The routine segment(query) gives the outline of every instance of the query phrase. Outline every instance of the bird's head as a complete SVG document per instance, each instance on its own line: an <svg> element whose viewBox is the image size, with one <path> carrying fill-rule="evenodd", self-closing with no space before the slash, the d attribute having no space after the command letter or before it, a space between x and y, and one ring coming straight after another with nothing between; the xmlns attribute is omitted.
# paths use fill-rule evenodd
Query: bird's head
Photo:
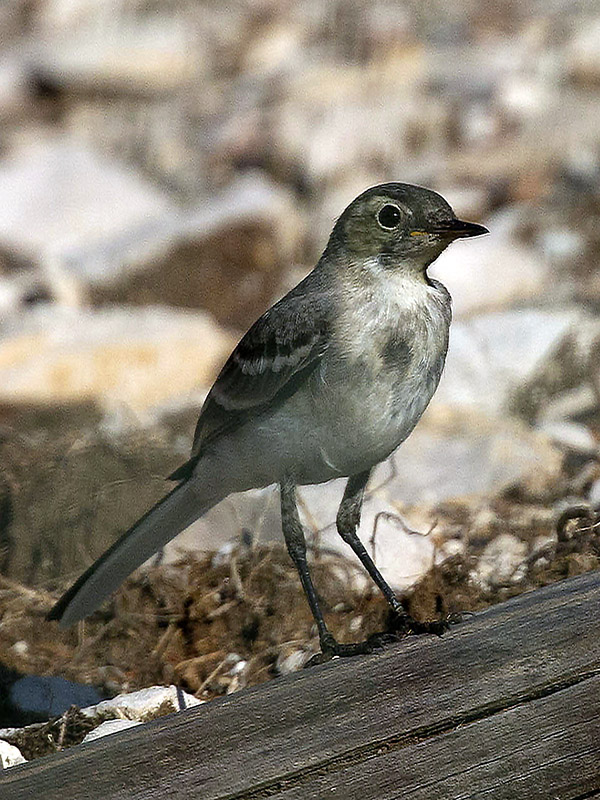
<svg viewBox="0 0 600 800"><path fill-rule="evenodd" d="M459 220L448 203L437 192L418 186L401 183L387 183L370 188L357 197L343 212L332 231L327 250L349 258L354 262L377 261L382 267L407 269L423 272L454 239L477 236L488 233L486 228L478 224Z"/></svg>

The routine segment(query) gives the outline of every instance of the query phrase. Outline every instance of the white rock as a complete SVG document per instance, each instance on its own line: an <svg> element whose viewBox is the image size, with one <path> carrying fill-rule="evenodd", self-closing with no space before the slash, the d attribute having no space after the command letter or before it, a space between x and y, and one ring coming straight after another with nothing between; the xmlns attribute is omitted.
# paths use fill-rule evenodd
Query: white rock
<svg viewBox="0 0 600 800"><path fill-rule="evenodd" d="M558 445L566 449L585 454L592 455L598 451L599 445L595 438L586 426L575 422L563 420L564 421L546 422L538 426L538 431L539 429Z"/></svg>
<svg viewBox="0 0 600 800"><path fill-rule="evenodd" d="M94 400L107 410L123 406L142 418L158 407L200 400L198 394L211 384L234 343L234 338L220 329L208 315L203 313L156 307L112 308L89 310L40 305L6 320L0 331L0 400L14 402L55 403Z"/></svg>
<svg viewBox="0 0 600 800"><path fill-rule="evenodd" d="M433 517L417 519L413 512L398 511L406 504L428 506L452 498L474 498L490 496L519 483L524 483L534 491L541 490L547 481L552 482L561 473L562 455L544 435L533 432L525 424L473 414L447 413L428 414L407 440L392 457L394 477L365 502L359 536L390 584L401 590L408 588L436 563L460 549L462 544L451 545L438 539L435 529L427 536L407 532L404 523L424 535L435 521ZM302 516L310 531L310 522L326 527L318 536L319 544L331 551L341 553L357 565L356 588L363 586L367 579L349 547L338 536L333 522L343 491L344 481L335 481L323 486L301 488L300 495L309 513ZM375 471L371 484L374 488L389 477L391 467L388 461ZM377 531L374 552L372 539L378 514Z"/></svg>
<svg viewBox="0 0 600 800"><path fill-rule="evenodd" d="M319 189L370 163L380 170L380 180L385 177L385 169L378 165L387 164L390 170L402 168L405 179L412 177L407 172L413 160L406 144L411 132L417 131L432 150L444 140L443 126L447 116L443 103L437 98L430 98L428 104L422 104L412 89L415 82L423 77L425 64L421 54L410 48L402 59L374 60L367 71L359 65L313 61L292 72L286 84L282 101L275 106L272 130L269 145L284 160L301 166L303 175Z"/></svg>
<svg viewBox="0 0 600 800"><path fill-rule="evenodd" d="M175 205L168 195L126 165L104 157L80 143L66 139L53 139L23 147L0 165L0 253L3 249L14 259L34 268L27 271L29 283L34 277L60 304L80 305L102 290L119 299L119 288L150 269L151 298L162 303L161 284L169 303L186 305L186 273L180 270L189 270L190 247L203 254L202 269L212 275L222 293L217 266L210 272L210 254L205 252L206 241L217 234L242 236L240 247L248 243L247 226L254 223L257 232L256 253L240 254L240 286L256 277L256 261L263 268L260 301L269 302L276 291L280 264L288 263L300 235L300 218L289 194L259 173L248 174L184 212ZM12 306L22 289L7 285L5 305ZM180 247L187 248L188 258L182 265L173 255ZM250 297L257 293L251 284L244 287ZM170 272L169 258L180 268ZM203 296L193 298L194 303L202 304ZM212 259L219 262L217 252Z"/></svg>
<svg viewBox="0 0 600 800"><path fill-rule="evenodd" d="M125 719L111 719L103 722L96 728L87 734L82 741L82 743L90 742L108 735L119 732L126 729L143 724L140 722L135 720Z"/></svg>
<svg viewBox="0 0 600 800"><path fill-rule="evenodd" d="M505 418L493 418L475 411L458 411L437 406L429 411L409 437L392 456L396 475L386 491L392 499L412 503L437 503L448 498L483 497L494 495L517 484L541 488L548 482L553 483L561 473L562 455L544 434L534 432L526 424ZM377 480L379 474L385 474L389 467L379 467L373 481Z"/></svg>
<svg viewBox="0 0 600 800"><path fill-rule="evenodd" d="M0 172L0 244L49 261L77 259L81 250L92 249L95 243L111 237L115 239L131 237L135 230L140 236L152 236L157 226L161 230L176 214L177 209L165 194L126 166L103 157L78 142L63 138L26 145L1 164Z"/></svg>
<svg viewBox="0 0 600 800"><path fill-rule="evenodd" d="M18 50L5 52L0 57L0 116L3 120L12 121L26 113L31 113L30 105L32 101L26 57ZM0 18L0 25L4 22Z"/></svg>
<svg viewBox="0 0 600 800"><path fill-rule="evenodd" d="M512 305L536 298L546 289L549 272L548 265L535 250L518 242L501 231L496 232L492 226L489 234L466 242L456 241L436 260L429 270L431 275L444 283L452 295L454 315L456 319L487 311L508 309Z"/></svg>
<svg viewBox="0 0 600 800"><path fill-rule="evenodd" d="M162 715L179 711L194 706L202 704L203 702L173 685L149 687L135 692L123 694L95 705L82 709L82 713L90 717L101 718L114 717L127 720L148 721Z"/></svg>
<svg viewBox="0 0 600 800"><path fill-rule="evenodd" d="M596 82L600 77L600 18L589 20L577 30L567 52L567 63L574 75L584 81Z"/></svg>
<svg viewBox="0 0 600 800"><path fill-rule="evenodd" d="M298 649L288 653L282 652L276 662L275 668L278 674L285 675L301 670L308 661L315 653L308 650Z"/></svg>
<svg viewBox="0 0 600 800"><path fill-rule="evenodd" d="M29 645L27 641L23 640L19 640L12 645L11 649L19 656L25 656L29 651Z"/></svg>
<svg viewBox="0 0 600 800"><path fill-rule="evenodd" d="M549 262L560 267L571 260L583 254L586 246L586 242L583 236L576 231L571 230L567 228L555 228L541 232L539 239L540 246L545 256Z"/></svg>
<svg viewBox="0 0 600 800"><path fill-rule="evenodd" d="M519 581L524 575L523 571L527 554L527 544L511 534L500 534L485 547L472 576L484 590Z"/></svg>
<svg viewBox="0 0 600 800"><path fill-rule="evenodd" d="M90 279L103 278L122 269L125 261L139 261L145 254L154 252L178 223L179 212L166 195L128 167L102 157L80 144L66 139L57 139L24 147L0 165L0 246L42 268L56 296L68 303L81 301L81 280L84 275Z"/></svg>
<svg viewBox="0 0 600 800"><path fill-rule="evenodd" d="M590 505L595 508L600 506L600 479L597 479L592 485L590 489L588 497Z"/></svg>
<svg viewBox="0 0 600 800"><path fill-rule="evenodd" d="M19 764L26 763L27 760L23 757L19 749L15 746L0 738L0 768L5 769Z"/></svg>
<svg viewBox="0 0 600 800"><path fill-rule="evenodd" d="M100 4L88 4L96 13L89 19L72 16L67 30L48 19L48 35L44 36L33 65L42 76L60 86L79 91L97 92L99 88L110 91L139 92L145 94L173 90L188 82L205 60L203 42L194 36L192 26L187 25L184 19L159 13L137 18L134 24L128 21L128 15L118 14L111 3ZM96 25L92 24L95 15Z"/></svg>
<svg viewBox="0 0 600 800"><path fill-rule="evenodd" d="M451 328L449 349L445 369L437 392L431 406L442 405L464 408L476 408L492 415L504 412L517 389L532 379L574 330L580 318L576 311L550 312L528 309L485 314L469 320L456 321Z"/></svg>
<svg viewBox="0 0 600 800"><path fill-rule="evenodd" d="M245 660L241 659L234 663L229 671L228 675L234 676L238 675L244 672L249 663Z"/></svg>
<svg viewBox="0 0 600 800"><path fill-rule="evenodd" d="M293 198L287 191L270 181L259 170L246 173L234 181L219 193L204 200L194 207L182 218L180 231L191 239L208 236L219 231L227 231L232 225L252 221L263 221L277 226L276 234L280 239L280 243L285 253L294 247L298 235L299 217L294 205Z"/></svg>
<svg viewBox="0 0 600 800"><path fill-rule="evenodd" d="M525 117L535 117L546 110L555 99L551 87L542 79L534 79L520 75L515 75L507 79L500 88L498 98L499 103L510 113L514 114L516 118L521 120Z"/></svg>
<svg viewBox="0 0 600 800"><path fill-rule="evenodd" d="M413 515L401 514L398 507L390 498L395 487L389 486L385 491L368 497L363 506L359 536L385 578L395 589L404 590L411 586L433 566L435 555L435 537L410 533L406 528L416 528L426 533L431 524L421 527ZM299 493L311 520L317 520L328 526L318 534L315 540L324 551L341 554L355 568L348 577L345 570L343 575L351 580L355 589L359 591L369 584L370 579L350 547L341 540L333 522L344 488L344 481L336 481L324 486L300 488ZM307 514L303 513L302 518L309 531ZM372 485L377 485L378 481L375 477Z"/></svg>

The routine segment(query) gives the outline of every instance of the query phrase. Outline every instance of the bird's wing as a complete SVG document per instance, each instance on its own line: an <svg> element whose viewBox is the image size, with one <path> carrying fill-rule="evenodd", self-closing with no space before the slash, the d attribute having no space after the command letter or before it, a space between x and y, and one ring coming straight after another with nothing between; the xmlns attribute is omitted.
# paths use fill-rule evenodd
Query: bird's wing
<svg viewBox="0 0 600 800"><path fill-rule="evenodd" d="M248 419L276 406L295 393L319 362L327 347L333 305L331 295L320 286L312 274L270 309L250 328L229 357L205 401L196 428L192 450L192 458L170 477L176 480L189 477L199 456L206 446L225 434L244 424Z"/></svg>

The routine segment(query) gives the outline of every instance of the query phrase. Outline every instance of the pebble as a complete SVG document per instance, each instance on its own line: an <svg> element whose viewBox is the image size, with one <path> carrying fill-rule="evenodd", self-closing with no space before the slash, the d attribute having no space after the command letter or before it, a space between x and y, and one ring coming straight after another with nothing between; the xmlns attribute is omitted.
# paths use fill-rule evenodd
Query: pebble
<svg viewBox="0 0 600 800"><path fill-rule="evenodd" d="M26 760L21 753L19 749L15 746L0 738L0 768L6 769L19 764L26 763Z"/></svg>
<svg viewBox="0 0 600 800"><path fill-rule="evenodd" d="M99 726L88 733L81 742L83 743L90 742L108 735L133 727L141 725L142 723L136 720L124 719L113 719L102 722Z"/></svg>
<svg viewBox="0 0 600 800"><path fill-rule="evenodd" d="M511 534L504 533L497 536L486 546L478 561L476 568L472 575L473 579L485 590L511 583L517 583L525 576L526 568L527 547L526 543Z"/></svg>

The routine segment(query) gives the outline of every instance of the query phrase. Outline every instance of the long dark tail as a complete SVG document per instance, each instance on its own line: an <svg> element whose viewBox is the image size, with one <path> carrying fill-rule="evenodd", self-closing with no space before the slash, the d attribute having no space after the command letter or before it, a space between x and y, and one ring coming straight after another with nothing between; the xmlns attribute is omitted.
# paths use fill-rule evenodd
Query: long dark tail
<svg viewBox="0 0 600 800"><path fill-rule="evenodd" d="M199 495L196 481L187 481L177 486L142 517L107 550L95 563L91 565L67 591L50 611L47 618L51 620L59 620L61 627L68 627L92 613L124 580L131 573L159 549L213 506L217 500L206 501Z"/></svg>

